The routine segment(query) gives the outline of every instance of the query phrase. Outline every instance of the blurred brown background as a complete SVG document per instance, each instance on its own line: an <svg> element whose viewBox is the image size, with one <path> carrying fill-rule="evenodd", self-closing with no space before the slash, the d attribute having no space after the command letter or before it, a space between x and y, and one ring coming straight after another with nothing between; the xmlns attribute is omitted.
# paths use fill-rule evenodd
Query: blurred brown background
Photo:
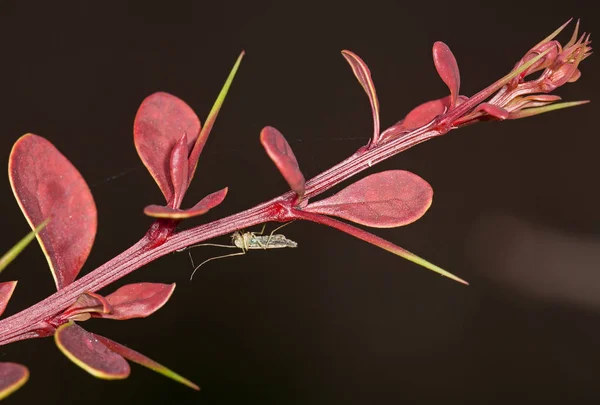
<svg viewBox="0 0 600 405"><path fill-rule="evenodd" d="M121 322L89 320L85 328L131 346L198 383L203 389L199 394L134 364L128 381L98 381L68 361L48 338L0 347L0 360L25 363L32 373L29 383L6 403L105 403L384 404L441 402L504 404L522 400L532 403L589 403L600 398L600 193L597 186L599 137L597 103L522 120L471 126L418 146L370 170L407 169L425 178L435 189L434 204L421 220L404 228L380 230L376 233L469 280L467 288L336 231L303 222L285 228L284 233L299 243L299 249L259 252L207 264L189 281L191 269L187 253L173 254L143 268L107 290L135 281L178 282L170 303L149 319ZM600 12L572 1L552 7L542 2L455 4L383 2L310 4L257 1L236 5L223 2L51 2L1 2L0 7L1 90L0 152L5 163L15 139L29 131L48 138L76 165L91 186L100 213L97 241L83 272L89 272L139 239L151 221L141 213L144 205L162 202L161 194L138 159L132 141L132 121L142 99L158 90L181 96L204 119L240 50L247 53L202 157L197 176L183 204L189 206L208 193L228 185L230 192L224 203L204 217L190 221L187 227L243 210L285 191L287 186L258 143L259 130L268 124L277 127L289 140L308 178L335 164L367 142L372 126L367 98L339 52L349 48L369 63L378 91L384 128L393 124L418 103L447 94L432 64L431 47L435 40L445 41L456 55L462 75L462 94L471 95L505 74L528 49L572 16L582 18L583 31L600 32ZM38 246L31 246L1 277L20 281L6 314L12 314L53 293L53 282ZM2 249L7 249L28 231L6 179L2 178ZM557 91L566 100L593 99L600 95L597 54L582 63L582 79ZM196 262L224 252L214 247L193 250ZM559 39L568 41L574 23Z"/></svg>

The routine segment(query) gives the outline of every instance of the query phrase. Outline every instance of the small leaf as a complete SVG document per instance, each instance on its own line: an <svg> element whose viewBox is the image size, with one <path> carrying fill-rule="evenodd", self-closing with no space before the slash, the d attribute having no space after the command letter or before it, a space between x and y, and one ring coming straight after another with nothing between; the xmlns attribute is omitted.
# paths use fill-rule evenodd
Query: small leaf
<svg viewBox="0 0 600 405"><path fill-rule="evenodd" d="M170 165L171 179L173 186L173 201L170 205L175 208L179 208L188 187L188 154L187 137L184 133L178 142L177 142L172 151L170 159Z"/></svg>
<svg viewBox="0 0 600 405"><path fill-rule="evenodd" d="M58 327L54 336L56 344L66 357L95 377L110 380L127 378L130 373L130 367L126 360L120 355L107 348L94 334L88 332L73 322L70 322Z"/></svg>
<svg viewBox="0 0 600 405"><path fill-rule="evenodd" d="M581 76L581 72L579 69L575 69L575 70L571 76L568 80L568 83L573 83L577 81Z"/></svg>
<svg viewBox="0 0 600 405"><path fill-rule="evenodd" d="M106 300L111 307L112 311L108 313L98 312L92 313L92 317L120 320L136 318L143 318L148 316L160 309L170 298L175 288L175 283L169 285L167 284L142 282L123 286L110 295L106 296Z"/></svg>
<svg viewBox="0 0 600 405"><path fill-rule="evenodd" d="M451 96L447 96L442 98L426 102L414 108L407 114L405 118L386 130L381 135L381 140L386 142L397 137L399 135L427 125L440 115L445 113L450 108ZM457 103L458 106L466 97L460 96Z"/></svg>
<svg viewBox="0 0 600 405"><path fill-rule="evenodd" d="M427 211L431 204L433 195L433 190L427 182L418 176L407 171L397 170L391 170L370 175L356 182L330 197L313 203L307 206L304 211L340 217L367 226L382 228L388 228L401 226L409 224L417 220Z"/></svg>
<svg viewBox="0 0 600 405"><path fill-rule="evenodd" d="M304 194L305 188L305 179L300 169L296 158L290 146L282 134L275 128L268 126L261 131L260 139L263 146L269 156L275 164L293 191L300 197Z"/></svg>
<svg viewBox="0 0 600 405"><path fill-rule="evenodd" d="M8 303L17 285L17 281L10 281L8 282L4 282L0 283L0 315L2 315L5 310Z"/></svg>
<svg viewBox="0 0 600 405"><path fill-rule="evenodd" d="M29 377L29 372L27 368L21 364L9 362L0 362L0 400L4 399L24 385L27 381Z"/></svg>
<svg viewBox="0 0 600 405"><path fill-rule="evenodd" d="M91 251L97 228L97 216L96 207L90 190L82 176L72 164L48 140L33 134L25 134L15 144L11 152L9 164L9 177L14 194L32 229L36 228L46 220L50 220L47 226L36 235L50 266L57 288L60 289L74 281Z"/></svg>
<svg viewBox="0 0 600 405"><path fill-rule="evenodd" d="M167 202L171 202L174 197L174 189L171 178L170 165L170 159L173 149L182 136L186 134L188 151L191 149L200 131L200 121L192 109L182 100L168 93L159 92L151 95L144 100L137 112L134 122L134 141L136 149L141 159L160 188Z"/></svg>
<svg viewBox="0 0 600 405"><path fill-rule="evenodd" d="M37 228L32 231L23 238L14 246L0 258L0 273L16 258L35 237L37 233L47 225L48 221L46 220L40 224Z"/></svg>
<svg viewBox="0 0 600 405"><path fill-rule="evenodd" d="M529 108L509 113L509 119L515 119L528 117L556 110L577 106L589 103L589 100L584 100L582 101L566 102L547 105L545 106L533 108Z"/></svg>
<svg viewBox="0 0 600 405"><path fill-rule="evenodd" d="M395 124L382 132L380 140L387 142L403 134L424 126L430 123L438 116L447 112L450 106L451 98L452 97L448 96L439 99L426 102L416 107L410 111L404 119L399 121ZM468 100L468 97L463 95L459 95L456 102L456 106L460 105Z"/></svg>
<svg viewBox="0 0 600 405"><path fill-rule="evenodd" d="M451 100L450 96L426 102L416 107L407 114L403 121L403 128L407 130L415 129L424 126L440 115L446 112L450 105Z"/></svg>
<svg viewBox="0 0 600 405"><path fill-rule="evenodd" d="M60 319L82 320L86 320L91 317L90 313L110 313L112 309L106 298L96 293L90 292L85 292L77 298L76 302L64 311Z"/></svg>
<svg viewBox="0 0 600 405"><path fill-rule="evenodd" d="M451 97L450 102L450 107L454 107L458 98L460 86L460 75L456 59L448 46L444 42L438 41L433 44L433 57L435 66L438 73L441 78L448 87L449 88Z"/></svg>
<svg viewBox="0 0 600 405"><path fill-rule="evenodd" d="M508 118L509 112L503 108L492 104L487 103L483 103L478 105L475 111L483 111L489 115L496 118L500 120L504 120Z"/></svg>
<svg viewBox="0 0 600 405"><path fill-rule="evenodd" d="M205 197L193 207L185 210L156 205L150 205L144 208L144 212L147 216L158 218L168 218L178 220L189 218L205 214L206 212L222 203L228 191L227 187L224 188Z"/></svg>
<svg viewBox="0 0 600 405"><path fill-rule="evenodd" d="M243 50L238 57L230 73L206 119L205 124L195 142L189 156L189 183L193 179L200 154L201 154L216 119L239 67L245 53Z"/></svg>
<svg viewBox="0 0 600 405"><path fill-rule="evenodd" d="M143 355L142 354L109 339L95 334L95 337L111 350L127 359L150 369L165 376L196 390L201 390L198 386L192 382L164 366Z"/></svg>
<svg viewBox="0 0 600 405"><path fill-rule="evenodd" d="M363 60L357 55L350 51L344 50L342 54L351 67L355 76L365 91L369 99L372 110L374 128L372 145L376 145L379 143L380 129L379 108L379 104L375 88L369 68Z"/></svg>
<svg viewBox="0 0 600 405"><path fill-rule="evenodd" d="M379 247L387 251L435 272L441 275L452 279L462 284L469 285L466 281L412 253L390 242L362 229L355 227L350 224L342 222L330 217L303 211L298 211L298 217L307 220L334 228L346 233L359 239Z"/></svg>

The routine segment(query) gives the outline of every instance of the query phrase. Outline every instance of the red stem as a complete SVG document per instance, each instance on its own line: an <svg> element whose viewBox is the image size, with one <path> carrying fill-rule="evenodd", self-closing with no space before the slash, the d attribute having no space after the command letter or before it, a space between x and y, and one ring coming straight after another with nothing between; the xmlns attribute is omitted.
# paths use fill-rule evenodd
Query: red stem
<svg viewBox="0 0 600 405"><path fill-rule="evenodd" d="M146 264L167 254L194 244L268 221L287 221L298 217L294 208L297 203L295 193L287 192L279 197L242 212L187 230L167 236L164 243L157 243L155 231L147 233L141 240L125 251L86 275L40 302L10 317L0 321L0 345L20 340L51 335L60 322L53 319L74 302L78 296L85 292L96 292ZM318 195L375 164L422 142L445 133L426 126L379 146L359 151L340 163L310 180L306 184L305 200Z"/></svg>

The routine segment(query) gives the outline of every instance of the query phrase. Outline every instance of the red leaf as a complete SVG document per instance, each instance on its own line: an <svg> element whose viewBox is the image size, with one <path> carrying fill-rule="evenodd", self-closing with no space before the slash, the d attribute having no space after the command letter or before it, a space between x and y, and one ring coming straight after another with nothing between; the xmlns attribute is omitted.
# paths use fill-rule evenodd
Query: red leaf
<svg viewBox="0 0 600 405"><path fill-rule="evenodd" d="M10 281L8 282L4 282L0 283L0 315L2 315L5 310L8 303L17 285L17 281Z"/></svg>
<svg viewBox="0 0 600 405"><path fill-rule="evenodd" d="M36 235L48 260L57 288L60 289L71 283L77 276L89 254L95 237L97 226L97 216L96 207L91 193L85 181L77 170L50 142L39 136L32 134L25 134L15 144L11 152L9 167L9 175L13 191L20 206L33 230L46 219L50 219L49 224Z"/></svg>
<svg viewBox="0 0 600 405"><path fill-rule="evenodd" d="M277 129L267 126L261 132L260 138L263 146L269 156L275 164L291 188L299 196L303 196L305 189L305 179L299 168L297 160L290 146L284 137Z"/></svg>
<svg viewBox="0 0 600 405"><path fill-rule="evenodd" d="M228 192L228 188L226 187L218 191L210 194L205 197L190 209L186 210L189 212L194 212L194 215L201 215L196 212L205 213L210 210L221 204L224 200Z"/></svg>
<svg viewBox="0 0 600 405"><path fill-rule="evenodd" d="M171 202L174 196L174 189L171 178L170 165L170 158L174 147L183 135L187 135L187 147L189 152L200 132L200 121L192 109L184 101L167 93L159 92L151 95L143 101L136 115L134 123L134 140L135 146L141 159L159 186L167 202Z"/></svg>
<svg viewBox="0 0 600 405"><path fill-rule="evenodd" d="M172 284L150 283L145 282L125 285L106 297L106 300L112 309L111 313L102 313L98 312L91 314L94 317L119 320L123 320L135 318L143 318L150 315L162 307L170 298L175 288L175 283Z"/></svg>
<svg viewBox="0 0 600 405"><path fill-rule="evenodd" d="M450 95L444 98L428 101L416 107L409 112L404 119L393 126L385 130L381 135L381 139L387 141L394 138L400 134L423 126L431 122L433 119L447 111L450 101Z"/></svg>
<svg viewBox="0 0 600 405"><path fill-rule="evenodd" d="M492 104L487 103L483 103L478 105L475 111L483 111L489 115L499 119L500 120L504 120L508 118L509 112L503 108L497 106Z"/></svg>
<svg viewBox="0 0 600 405"><path fill-rule="evenodd" d="M157 218L184 219L193 217L205 214L206 212L222 203L228 191L227 187L205 197L193 207L187 210L175 209L168 207L156 205L150 205L144 208L144 213L149 216Z"/></svg>
<svg viewBox="0 0 600 405"><path fill-rule="evenodd" d="M377 173L366 177L347 187L331 197L318 201L307 206L304 211L340 217L367 226L382 228L388 228L406 225L415 221L423 215L431 205L433 193L431 186L424 180L415 174L405 171L394 170Z"/></svg>
<svg viewBox="0 0 600 405"><path fill-rule="evenodd" d="M98 378L107 379L123 379L128 377L130 373L130 367L126 360L120 355L107 348L95 335L86 331L75 323L70 322L57 328L54 338L58 347L69 359L89 373Z"/></svg>
<svg viewBox="0 0 600 405"><path fill-rule="evenodd" d="M196 390L200 390L200 388L195 384L171 370L147 357L140 353L109 339L98 335L94 335L96 338L111 350L127 359L150 369Z"/></svg>
<svg viewBox="0 0 600 405"><path fill-rule="evenodd" d="M175 208L179 208L189 185L188 172L188 155L187 136L183 134L172 150L170 158L170 167L171 179L173 186L173 201L170 205Z"/></svg>
<svg viewBox="0 0 600 405"><path fill-rule="evenodd" d="M379 142L380 131L379 108L379 104L375 88L369 68L363 60L357 55L345 49L342 54L351 67L355 76L365 91L369 99L371 106L374 126L373 141L373 145L377 145Z"/></svg>
<svg viewBox="0 0 600 405"><path fill-rule="evenodd" d="M2 362L0 365L0 400L5 398L24 385L27 381L29 377L29 372L27 368L20 364L9 362Z"/></svg>
<svg viewBox="0 0 600 405"><path fill-rule="evenodd" d="M448 46L444 42L436 41L433 46L433 57L435 66L438 73L441 78L448 87L450 91L451 98L450 99L450 107L454 107L456 104L457 98L459 94L460 84L460 75L456 59Z"/></svg>
<svg viewBox="0 0 600 405"><path fill-rule="evenodd" d="M113 310L106 299L100 295L92 292L85 292L77 298L76 302L64 311L60 318L64 320L68 319L72 320L83 321L88 319L91 317L90 313L109 313Z"/></svg>

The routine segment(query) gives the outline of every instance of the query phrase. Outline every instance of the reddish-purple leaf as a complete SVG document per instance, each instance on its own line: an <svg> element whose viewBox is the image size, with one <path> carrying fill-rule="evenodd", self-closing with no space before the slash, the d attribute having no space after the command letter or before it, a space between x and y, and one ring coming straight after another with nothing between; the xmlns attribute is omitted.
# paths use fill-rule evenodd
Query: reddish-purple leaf
<svg viewBox="0 0 600 405"><path fill-rule="evenodd" d="M50 266L57 288L60 289L71 283L77 276L89 254L95 237L97 226L97 215L96 208L91 192L82 176L72 164L48 140L33 134L25 134L15 144L11 152L9 167L9 175L12 188L18 202L32 229L49 219L48 225L36 235Z"/></svg>
<svg viewBox="0 0 600 405"><path fill-rule="evenodd" d="M170 160L173 149L183 135L187 135L187 147L189 152L200 133L200 121L192 109L184 101L167 93L159 92L151 95L143 101L136 115L134 123L134 140L135 146L141 159L159 186L167 202L172 202L174 195L174 189L171 178Z"/></svg>
<svg viewBox="0 0 600 405"><path fill-rule="evenodd" d="M303 196L305 189L305 179L300 169L296 158L290 146L282 134L275 128L268 126L261 131L260 139L263 146L269 156L275 164L291 188L299 196Z"/></svg>
<svg viewBox="0 0 600 405"><path fill-rule="evenodd" d="M500 120L504 120L508 118L509 112L503 108L492 104L487 103L483 103L478 105L475 111L483 111L488 114Z"/></svg>
<svg viewBox="0 0 600 405"><path fill-rule="evenodd" d="M119 320L123 320L135 318L143 318L150 315L162 307L170 298L175 288L175 283L171 284L151 283L143 282L123 286L110 295L106 296L106 300L113 311L106 313L96 312L91 315L94 317Z"/></svg>
<svg viewBox="0 0 600 405"><path fill-rule="evenodd" d="M416 107L408 113L406 117L384 131L382 133L380 139L382 141L387 142L403 134L424 126L428 124L438 116L447 112L450 105L451 95L443 98L426 102ZM460 105L469 99L463 95L459 95L456 102L456 106Z"/></svg>
<svg viewBox="0 0 600 405"><path fill-rule="evenodd" d="M224 188L205 197L193 207L185 210L156 205L150 205L144 208L144 212L146 215L157 218L184 219L193 217L205 214L206 212L222 203L228 191L227 187Z"/></svg>
<svg viewBox="0 0 600 405"><path fill-rule="evenodd" d="M96 293L90 292L85 292L77 298L76 302L63 312L61 319L67 319L79 321L87 320L91 317L90 313L110 313L112 309L106 298Z"/></svg>
<svg viewBox="0 0 600 405"><path fill-rule="evenodd" d="M188 154L187 137L184 133L173 148L170 159L171 180L173 185L173 201L170 205L175 208L179 208L183 199L189 183L188 174Z"/></svg>
<svg viewBox="0 0 600 405"><path fill-rule="evenodd" d="M568 80L569 83L573 83L577 81L581 76L581 72L579 69L575 69L575 70L571 76Z"/></svg>
<svg viewBox="0 0 600 405"><path fill-rule="evenodd" d="M450 100L450 96L426 102L412 109L400 123L395 125L382 133L382 138L388 139L392 138L397 134L404 131L409 131L423 126L429 123L438 116L446 112L449 106Z"/></svg>
<svg viewBox="0 0 600 405"><path fill-rule="evenodd" d="M0 316L3 314L17 284L17 281L10 281L8 282L4 282L0 283Z"/></svg>
<svg viewBox="0 0 600 405"><path fill-rule="evenodd" d="M391 170L370 175L347 187L331 197L310 204L303 210L309 212L340 217L367 226L382 228L388 228L406 225L415 221L423 215L431 205L433 194L432 188L425 180L410 172L398 170Z"/></svg>
<svg viewBox="0 0 600 405"><path fill-rule="evenodd" d="M379 143L380 130L379 109L379 104L375 88L369 68L363 60L357 55L350 51L344 50L342 54L351 67L355 76L365 91L369 99L371 105L374 127L374 131L372 141L373 146Z"/></svg>
<svg viewBox="0 0 600 405"><path fill-rule="evenodd" d="M545 94L535 94L533 95L525 96L524 99L532 101L543 102L552 102L561 100L561 97L557 95Z"/></svg>
<svg viewBox="0 0 600 405"><path fill-rule="evenodd" d="M148 368L152 370L176 381L196 390L201 390L198 386L192 382L164 366L156 362L144 355L105 337L95 335L97 339L103 343L108 348L129 360Z"/></svg>
<svg viewBox="0 0 600 405"><path fill-rule="evenodd" d="M29 372L27 368L21 364L9 362L2 362L0 365L0 400L4 399L24 385L27 381L29 377Z"/></svg>
<svg viewBox="0 0 600 405"><path fill-rule="evenodd" d="M204 213L212 209L221 204L224 200L228 192L228 187L224 188L210 194L205 197L190 209L188 211L196 213L193 215L200 215L199 212Z"/></svg>
<svg viewBox="0 0 600 405"><path fill-rule="evenodd" d="M451 97L450 102L450 107L454 107L456 103L460 87L460 75L456 59L448 46L444 42L438 41L433 44L433 57L435 66L438 73L441 78L448 87L449 88Z"/></svg>
<svg viewBox="0 0 600 405"><path fill-rule="evenodd" d="M93 334L86 331L75 323L70 322L57 328L54 336L57 346L69 359L89 373L98 378L107 379L123 379L128 377L130 373L130 367L126 360L120 355L114 352L107 347Z"/></svg>

